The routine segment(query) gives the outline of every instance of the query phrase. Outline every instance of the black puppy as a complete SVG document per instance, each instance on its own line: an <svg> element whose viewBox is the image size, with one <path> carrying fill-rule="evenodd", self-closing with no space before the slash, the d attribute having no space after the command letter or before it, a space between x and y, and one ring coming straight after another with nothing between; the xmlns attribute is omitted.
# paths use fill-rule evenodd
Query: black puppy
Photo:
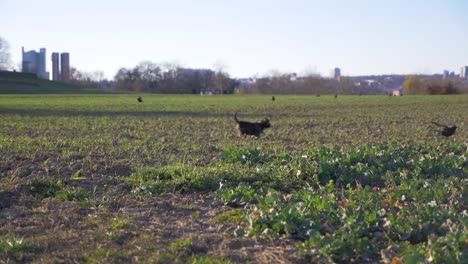
<svg viewBox="0 0 468 264"><path fill-rule="evenodd" d="M447 127L449 126L442 125L437 123L433 121L430 122L436 125L443 127L443 131L442 129L441 134L442 135L446 137L452 136L455 132L457 128L457 126Z"/></svg>
<svg viewBox="0 0 468 264"><path fill-rule="evenodd" d="M255 123L248 122L244 121L239 121L237 118L237 111L234 116L234 119L237 123L237 128L240 136L245 134L254 136L258 138L264 129L269 128L271 125L268 118L265 117L264 119L259 122Z"/></svg>

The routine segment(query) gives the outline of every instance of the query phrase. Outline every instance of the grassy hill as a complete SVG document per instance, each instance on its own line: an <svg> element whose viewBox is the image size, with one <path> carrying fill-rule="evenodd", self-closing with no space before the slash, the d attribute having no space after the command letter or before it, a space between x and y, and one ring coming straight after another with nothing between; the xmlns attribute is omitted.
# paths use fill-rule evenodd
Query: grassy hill
<svg viewBox="0 0 468 264"><path fill-rule="evenodd" d="M61 82L46 80L38 78L35 74L28 73L14 72L10 72L0 71L0 94L70 94L93 93L105 93L105 91L99 89L93 88L85 88L81 87L71 84Z"/></svg>

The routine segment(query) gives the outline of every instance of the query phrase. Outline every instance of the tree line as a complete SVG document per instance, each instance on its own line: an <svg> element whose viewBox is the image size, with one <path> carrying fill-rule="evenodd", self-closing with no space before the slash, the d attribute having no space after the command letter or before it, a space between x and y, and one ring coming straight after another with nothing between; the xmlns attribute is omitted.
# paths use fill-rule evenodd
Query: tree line
<svg viewBox="0 0 468 264"><path fill-rule="evenodd" d="M444 79L436 78L429 76L417 76L413 75L406 78L403 84L403 90L404 94L411 95L423 94L432 95L453 94L457 94L463 91L468 91L467 84L453 79Z"/></svg>
<svg viewBox="0 0 468 264"><path fill-rule="evenodd" d="M228 74L221 70L215 71L208 69L198 69L184 68L173 64L167 63L158 64L149 61L145 61L132 68L120 68L114 78L113 88L117 91L129 91L136 92L159 93L192 94L206 93L217 94L226 94L233 93L234 89L237 85L236 80L231 79Z"/></svg>
<svg viewBox="0 0 468 264"><path fill-rule="evenodd" d="M302 77L298 77L294 74L289 74L274 72L270 75L258 78L251 78L238 80L230 78L228 74L221 70L184 68L170 63L163 63L159 64L148 61L144 61L132 68L120 68L112 81L104 80L104 73L99 71L91 72L80 71L75 68L71 68L71 82L84 87L109 88L121 92L134 92L176 94L230 94L234 93L243 94L345 94L349 95L374 94L388 94L391 90L363 82L358 82L356 77L341 77L340 80L325 78L317 74L312 74ZM412 75L405 78L402 87L403 94L425 94L430 95L468 93L468 84L456 79L443 79L439 77L419 75Z"/></svg>
<svg viewBox="0 0 468 264"><path fill-rule="evenodd" d="M198 69L186 68L170 63L154 63L150 61L144 61L132 68L120 68L112 81L105 80L103 72L98 71L92 72L84 72L71 68L71 82L84 87L109 88L121 92L134 92L176 94L230 94L234 93L243 94L344 94L348 95L375 94L387 94L392 91L395 84L387 84L383 82L377 85L364 82L360 78L350 77L342 77L338 80L330 78L325 78L317 74L309 74L303 77L298 77L294 74L274 72L267 76L256 78L240 79L242 80L233 79L221 68L216 71L209 69ZM428 94L426 95L468 93L468 84L456 78L447 79L426 75L412 75L405 78L402 87L403 94Z"/></svg>
<svg viewBox="0 0 468 264"><path fill-rule="evenodd" d="M313 94L317 95L326 94L354 94L358 92L351 78L342 78L339 81L334 79L324 78L316 74L312 74L302 77L298 77L294 74L287 74L275 73L270 76L266 76L261 78L249 79L240 83L236 90L237 93L246 94Z"/></svg>

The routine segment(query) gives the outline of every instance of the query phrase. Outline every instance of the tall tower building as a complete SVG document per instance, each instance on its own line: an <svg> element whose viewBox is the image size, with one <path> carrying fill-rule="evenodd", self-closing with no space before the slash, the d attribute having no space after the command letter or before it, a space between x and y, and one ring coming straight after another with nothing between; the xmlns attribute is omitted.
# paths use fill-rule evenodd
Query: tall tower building
<svg viewBox="0 0 468 264"><path fill-rule="evenodd" d="M36 54L38 54L33 50L26 52L25 51L23 46L22 48L22 72L29 73L36 73L37 65L37 58Z"/></svg>
<svg viewBox="0 0 468 264"><path fill-rule="evenodd" d="M330 69L330 77L334 79L339 81L341 77L341 69L337 67Z"/></svg>
<svg viewBox="0 0 468 264"><path fill-rule="evenodd" d="M461 66L460 78L468 78L468 66L463 66L462 68Z"/></svg>
<svg viewBox="0 0 468 264"><path fill-rule="evenodd" d="M49 79L49 72L46 71L46 50L45 48L41 48L39 53L33 50L26 52L24 51L24 47L22 47L22 70L23 72L32 73L36 74L39 77L43 79Z"/></svg>
<svg viewBox="0 0 468 264"><path fill-rule="evenodd" d="M447 79L449 77L450 73L448 70L444 70L442 75L443 77L443 79Z"/></svg>
<svg viewBox="0 0 468 264"><path fill-rule="evenodd" d="M61 65L61 80L65 82L69 82L70 80L70 58L69 53L61 53L60 57Z"/></svg>
<svg viewBox="0 0 468 264"><path fill-rule="evenodd" d="M44 79L49 79L49 74L50 73L46 72L46 49L44 48L40 48L40 51L38 55L38 76L39 76Z"/></svg>
<svg viewBox="0 0 468 264"><path fill-rule="evenodd" d="M51 57L52 59L52 80L57 81L61 80L60 79L60 72L59 57L59 53L55 52L53 52Z"/></svg>

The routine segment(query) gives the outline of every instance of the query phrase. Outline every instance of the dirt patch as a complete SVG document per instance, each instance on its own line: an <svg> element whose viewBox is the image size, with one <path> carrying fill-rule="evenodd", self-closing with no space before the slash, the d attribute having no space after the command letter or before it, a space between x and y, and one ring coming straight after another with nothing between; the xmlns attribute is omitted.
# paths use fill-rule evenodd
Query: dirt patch
<svg viewBox="0 0 468 264"><path fill-rule="evenodd" d="M214 218L231 210L213 197L213 193L169 194L151 196L134 193L128 185L118 180L119 176L128 176L131 172L130 167L123 162L117 162L106 168L104 164L96 166L91 178L87 173L77 180L70 178L76 170L83 167L76 162L62 161L50 157L39 160L22 160L17 163L1 164L3 173L8 174L0 188L0 240L7 241L12 238L27 243L24 250L0 252L0 259L5 261L24 262L39 260L47 262L83 262L87 260L102 262L127 262L151 259L165 263L190 261L191 258L204 257L226 260L230 262L277 263L300 262L294 242L286 239L274 240L244 237L234 237L233 232L235 228L232 223L220 223ZM56 197L45 197L31 193L31 184L35 182L48 180L70 191L81 189L86 191L90 196L84 200L61 200Z"/></svg>

